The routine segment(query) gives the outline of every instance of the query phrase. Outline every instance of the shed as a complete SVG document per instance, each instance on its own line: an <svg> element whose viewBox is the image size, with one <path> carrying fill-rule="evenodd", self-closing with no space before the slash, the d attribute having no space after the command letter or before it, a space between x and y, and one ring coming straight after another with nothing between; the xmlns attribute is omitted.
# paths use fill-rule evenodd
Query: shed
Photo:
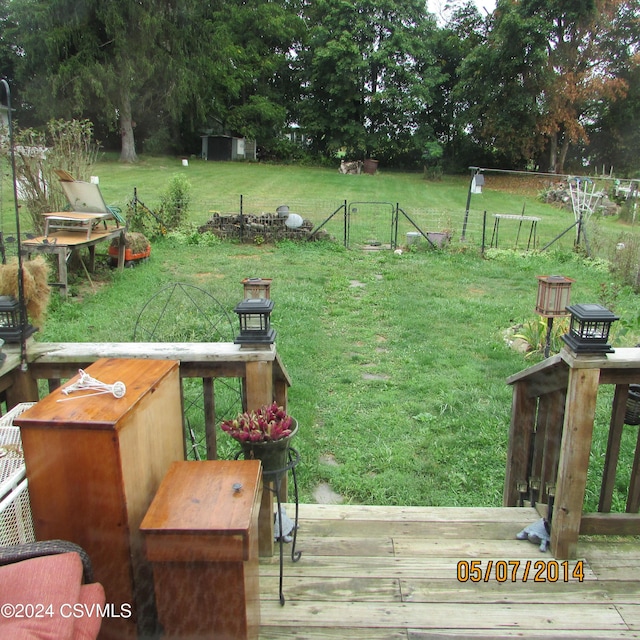
<svg viewBox="0 0 640 640"><path fill-rule="evenodd" d="M247 159L256 160L255 141L248 141L244 138L227 135L202 135L202 149L201 153L202 159L215 161L243 160Z"/></svg>

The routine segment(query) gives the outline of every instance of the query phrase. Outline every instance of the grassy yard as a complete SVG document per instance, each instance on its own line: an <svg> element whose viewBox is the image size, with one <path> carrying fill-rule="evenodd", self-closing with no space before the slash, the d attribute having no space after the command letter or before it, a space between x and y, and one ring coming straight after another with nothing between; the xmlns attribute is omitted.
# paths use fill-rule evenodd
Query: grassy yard
<svg viewBox="0 0 640 640"><path fill-rule="evenodd" d="M347 502L395 505L501 505L512 394L505 379L536 361L508 348L504 335L509 329L534 319L537 274L561 273L574 279L572 302L603 302L625 319L616 326L615 344L628 346L637 343L640 302L631 289L618 283L603 260L591 260L558 244L544 253L511 251L508 247L481 256L478 243L457 241L441 252L422 248L397 255L389 251L345 250L339 242L244 245L230 242L190 245L180 234L154 242L150 261L118 274L105 268L89 282L81 271L72 287L77 295L65 302L54 296L48 320L35 339L45 341L131 341L138 317L146 302L166 283L184 282L211 293L230 314L242 295L241 279L255 276L274 279L270 296L276 301L272 322L277 331L277 348L291 377L290 410L301 422L296 444L304 460L299 473L302 501L313 501L316 488L325 482ZM334 199L400 201L406 206L463 215L469 180L451 177L439 183L426 183L420 175L380 173L376 176L342 176L331 170L263 165L192 162L183 170L178 160L150 160L134 168L108 162L96 167L106 202L125 202L136 186L141 199L151 206L173 173L186 170L194 192L193 222L204 223L218 194L239 195L279 204L314 199L325 202ZM538 212L556 233L566 227L567 215L536 201L534 193L487 191L481 198L497 211L520 209L526 197L528 213ZM607 388L600 395L587 507L594 508L606 443L611 396ZM624 505L633 448L633 434L625 432L620 487L613 508ZM623 230L614 220L604 220L605 232L613 239ZM220 431L220 452L231 457L235 448ZM187 316L178 326L198 321ZM234 335L237 320L233 316L230 337Z"/></svg>
<svg viewBox="0 0 640 640"><path fill-rule="evenodd" d="M239 212L241 197L244 213L274 212L279 205L286 204L291 210L319 225L343 203L355 203L359 212L352 218L356 237L365 238L368 231L387 239L386 205L398 205L424 231L450 231L455 242L461 238L467 207L470 176L444 176L440 182L426 181L421 174L386 171L383 166L376 175L340 175L337 169L254 163L212 162L190 159L188 167L183 167L179 158L149 158L134 166L123 165L115 160L98 163L96 170L106 202L124 207L136 190L139 199L154 210L159 203L160 196L173 176L183 173L192 186L191 220L201 225L215 212ZM553 247L571 250L575 237L575 231L568 232L555 242L554 240L574 223L573 213L542 203L538 198L539 193L549 182L549 177L535 178L529 175L515 176L488 173L482 193L471 195L464 240L480 247L484 232L487 246L491 243L495 214L523 214L540 218L537 228L538 247L554 242ZM589 236L594 253L610 255L622 234L627 231L607 218L594 220L590 223ZM500 248L514 248L519 234L519 248L526 247L529 228L526 224L520 229L516 222L503 221L500 230ZM326 228L337 238L342 239L342 218L338 215ZM400 239L415 228L401 216ZM383 218L377 229L366 228L372 214ZM612 183L602 180L597 187L607 191Z"/></svg>

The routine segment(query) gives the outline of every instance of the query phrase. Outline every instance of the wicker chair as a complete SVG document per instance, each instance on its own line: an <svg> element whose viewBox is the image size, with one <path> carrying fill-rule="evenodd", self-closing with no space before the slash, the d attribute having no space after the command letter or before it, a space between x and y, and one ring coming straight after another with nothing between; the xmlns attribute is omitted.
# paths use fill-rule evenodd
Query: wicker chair
<svg viewBox="0 0 640 640"><path fill-rule="evenodd" d="M628 425L640 425L640 385L636 384L631 384L629 387L628 395L626 403L626 409L624 423Z"/></svg>
<svg viewBox="0 0 640 640"><path fill-rule="evenodd" d="M58 540L28 543L0 548L0 601L2 608L0 619L0 637L24 640L51 639L88 640L96 638L99 632L106 600L103 586L94 582L90 559L82 548L70 542Z"/></svg>

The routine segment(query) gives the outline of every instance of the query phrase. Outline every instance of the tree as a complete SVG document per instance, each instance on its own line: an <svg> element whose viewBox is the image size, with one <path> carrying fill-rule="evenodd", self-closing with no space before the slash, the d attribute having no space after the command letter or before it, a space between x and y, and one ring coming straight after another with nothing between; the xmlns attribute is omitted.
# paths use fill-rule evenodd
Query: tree
<svg viewBox="0 0 640 640"><path fill-rule="evenodd" d="M550 23L547 66L546 71L549 79L543 99L542 116L537 130L549 140L549 170L563 173L565 161L570 144L588 140L585 125L585 118L593 109L594 104L614 101L626 93L627 83L613 71L612 53L605 44L604 34L612 30L621 0L592 0L588 2L565 3L555 0L547 3L537 2L523 2L523 11L529 14L539 14Z"/></svg>
<svg viewBox="0 0 640 640"><path fill-rule="evenodd" d="M198 91L191 94L193 103L204 122L217 122L221 130L263 141L279 136L287 121L288 114L297 95L293 88L290 61L291 50L296 47L303 35L304 25L293 4L285 0L234 0L222 3L216 11L197 9L191 25L195 32L188 42L189 59L196 62L200 78L192 78Z"/></svg>
<svg viewBox="0 0 640 640"><path fill-rule="evenodd" d="M589 147L583 151L583 155L589 160L590 164L600 167L614 168L617 175L637 176L640 169L640 157L638 153L640 146L640 65L636 64L621 76L628 83L629 89L625 97L609 104L607 109L603 112L586 127L590 142Z"/></svg>
<svg viewBox="0 0 640 640"><path fill-rule="evenodd" d="M529 162L537 150L545 149L548 157L548 170L562 173L569 146L587 139L585 117L592 114L595 105L602 105L624 95L626 84L615 72L611 50L606 36L613 28L624 0L577 0L569 2L562 0L498 0L486 45L477 47L464 62L459 93L467 95L477 105L473 110L478 117L477 134L486 142L499 148L511 162Z"/></svg>
<svg viewBox="0 0 640 640"><path fill-rule="evenodd" d="M302 22L290 0L216 0L204 3L197 0L162 0L107 2L88 0L78 3L65 0L15 0L11 3L17 26L14 41L22 43L21 76L26 84L24 98L42 122L52 117L81 115L109 125L121 134L121 160L136 160L136 125L159 136L162 130L171 130L169 137L175 137L179 125L198 135L213 120L223 128L252 137L274 135L285 125L287 109L281 98L286 89L289 51L302 31Z"/></svg>
<svg viewBox="0 0 640 640"><path fill-rule="evenodd" d="M443 158L450 168L466 168L471 164L479 163L479 142L469 135L469 120L466 112L468 105L464 95L457 97L454 91L459 82L459 73L460 65L473 49L486 40L487 21L482 18L474 3L470 0L462 2L445 3L442 15L447 18L444 26L435 33L433 48L442 79L434 93L434 97L431 107L432 123L435 138L440 141L444 148Z"/></svg>
<svg viewBox="0 0 640 640"><path fill-rule="evenodd" d="M7 36L15 26L11 24L9 12L9 0L0 0L0 68L2 77L8 80L11 85L14 75L14 69L17 59L16 52L16 48L13 43Z"/></svg>
<svg viewBox="0 0 640 640"><path fill-rule="evenodd" d="M436 23L419 0L396 2L389 0L320 0L306 5L305 16L308 26L307 46L298 55L299 68L305 71L300 115L302 128L310 134L316 151L330 155L342 148L357 157L370 155L396 161L409 156L419 160L423 144L432 137L429 115L434 87L440 78L430 47Z"/></svg>
<svg viewBox="0 0 640 640"><path fill-rule="evenodd" d="M640 170L640 157L638 153L640 146L640 5L635 2L624 2L620 7L611 29L602 40L602 46L610 51L610 56L616 76L626 82L628 89L626 95L613 102L609 101L602 106L596 105L585 126L590 140L589 148L584 151L589 161L597 166L606 165L625 175L632 175Z"/></svg>
<svg viewBox="0 0 640 640"><path fill-rule="evenodd" d="M545 49L547 42L542 26L523 19L510 3L499 1L490 24L486 39L473 48L462 62L459 73L461 78L453 91L460 110L465 113L469 132L487 148L491 149L497 164L519 167L536 153L538 141L536 131L539 114L538 97L544 89L544 76L542 71L546 62Z"/></svg>
<svg viewBox="0 0 640 640"><path fill-rule="evenodd" d="M116 3L88 0L78 3L67 0L13 0L11 9L17 25L15 37L25 52L20 61L20 76L24 82L23 99L38 114L40 121L63 116L94 116L119 130L121 137L121 161L132 162L136 160L135 135L136 119L148 110L174 110L180 103L177 67L184 61L180 56L179 21L183 14L177 1L153 0L144 3L128 0Z"/></svg>

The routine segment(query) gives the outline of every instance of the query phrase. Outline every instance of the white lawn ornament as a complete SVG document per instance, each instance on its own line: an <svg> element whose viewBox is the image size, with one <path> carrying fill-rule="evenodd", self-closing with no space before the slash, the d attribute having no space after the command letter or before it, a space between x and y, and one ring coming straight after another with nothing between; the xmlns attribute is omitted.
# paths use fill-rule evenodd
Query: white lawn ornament
<svg viewBox="0 0 640 640"><path fill-rule="evenodd" d="M304 221L302 217L298 214L293 213L289 213L285 221L285 225L289 228L294 229L301 227Z"/></svg>
<svg viewBox="0 0 640 640"><path fill-rule="evenodd" d="M586 222L600 202L603 196L602 191L596 191L596 186L594 182L588 178L575 178L569 181L569 187L574 218L577 222L582 217Z"/></svg>
<svg viewBox="0 0 640 640"><path fill-rule="evenodd" d="M526 527L515 536L519 540L527 540L534 544L538 544L541 552L546 552L550 539L550 528L548 522L543 518L542 518L533 524Z"/></svg>
<svg viewBox="0 0 640 640"><path fill-rule="evenodd" d="M116 398L122 398L126 392L126 387L124 383L120 381L110 384L104 383L92 377L83 370L79 369L80 377L78 381L69 385L61 390L65 395L80 391L89 391L89 393L67 398L59 399L58 402L75 399L111 393Z"/></svg>

